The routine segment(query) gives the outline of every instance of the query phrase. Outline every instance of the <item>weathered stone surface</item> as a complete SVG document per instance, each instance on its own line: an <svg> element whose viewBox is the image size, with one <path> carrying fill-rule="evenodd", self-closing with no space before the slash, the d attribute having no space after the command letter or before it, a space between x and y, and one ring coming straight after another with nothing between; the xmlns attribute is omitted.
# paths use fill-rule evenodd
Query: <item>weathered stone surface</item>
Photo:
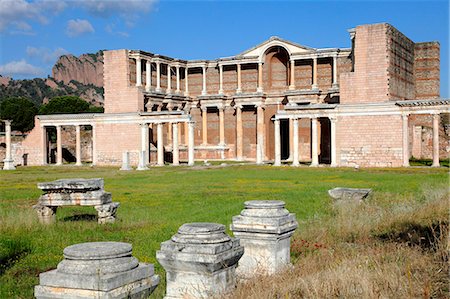
<svg viewBox="0 0 450 299"><path fill-rule="evenodd" d="M104 183L103 179L98 178L96 179L64 179L51 182L38 183L38 187L46 193L39 197L38 204L34 206L38 214L39 219L41 223L51 223L56 219L55 215L57 206L69 206L73 205L88 206L94 206L98 213L98 222L102 224L105 223L111 223L115 221L115 215L120 204L112 202L112 197L110 193L104 191Z"/></svg>
<svg viewBox="0 0 450 299"><path fill-rule="evenodd" d="M368 197L368 196L372 191L372 189L346 188L345 188L340 187L328 190L328 193L333 199L338 200L350 200L361 201Z"/></svg>
<svg viewBox="0 0 450 299"><path fill-rule="evenodd" d="M38 188L46 192L66 192L64 191L73 192L83 192L97 190L104 190L104 180L100 178L88 179L76 178L74 179L62 179L50 182L43 182L37 184Z"/></svg>
<svg viewBox="0 0 450 299"><path fill-rule="evenodd" d="M239 238L242 245L245 249L245 253L240 261L237 270L237 274L243 278L248 278L260 274L273 274L290 264L290 238L298 226L295 215L286 210L284 202L275 200L256 200L245 202L245 208L239 216L234 216L230 227L235 237Z"/></svg>
<svg viewBox="0 0 450 299"><path fill-rule="evenodd" d="M155 275L153 265L149 265L138 262L136 258L132 257L131 244L118 242L94 242L73 245L68 247L64 250L64 260L58 264L57 269L40 274L40 284L35 287L35 294L36 298L147 298L159 283L159 276Z"/></svg>
<svg viewBox="0 0 450 299"><path fill-rule="evenodd" d="M243 254L244 250L237 239L231 238L225 234L225 226L220 224L212 223L190 223L182 225L179 229L178 233L169 240L161 243L161 250L157 251L157 259L166 271L167 289L166 298L206 298L231 291L235 285L235 271L238 261Z"/></svg>
<svg viewBox="0 0 450 299"><path fill-rule="evenodd" d="M123 152L122 159L122 165L120 169L121 170L125 171L129 171L132 170L132 166L131 168L130 163L129 152L127 151L125 152Z"/></svg>

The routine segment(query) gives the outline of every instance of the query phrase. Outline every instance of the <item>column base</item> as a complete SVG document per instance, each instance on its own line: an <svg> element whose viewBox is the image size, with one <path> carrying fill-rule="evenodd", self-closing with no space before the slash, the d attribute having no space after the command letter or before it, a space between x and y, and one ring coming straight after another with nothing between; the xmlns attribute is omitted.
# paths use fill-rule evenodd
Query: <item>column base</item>
<svg viewBox="0 0 450 299"><path fill-rule="evenodd" d="M218 93L219 95L223 95L224 93L224 91L223 90L219 90Z"/></svg>
<svg viewBox="0 0 450 299"><path fill-rule="evenodd" d="M293 167L299 167L300 165L300 163L296 162L295 164L294 162L290 165Z"/></svg>
<svg viewBox="0 0 450 299"><path fill-rule="evenodd" d="M257 92L262 93L263 92L263 88L262 87L258 87L257 90Z"/></svg>
<svg viewBox="0 0 450 299"><path fill-rule="evenodd" d="M276 162L272 165L277 167L281 166L281 162Z"/></svg>
<svg viewBox="0 0 450 299"><path fill-rule="evenodd" d="M318 167L319 165L319 163L312 163L311 162L310 167Z"/></svg>
<svg viewBox="0 0 450 299"><path fill-rule="evenodd" d="M242 90L240 89L236 89L236 94L241 94L242 92Z"/></svg>
<svg viewBox="0 0 450 299"><path fill-rule="evenodd" d="M335 163L333 163L329 165L331 166L329 167L333 167L334 168L339 166Z"/></svg>
<svg viewBox="0 0 450 299"><path fill-rule="evenodd" d="M436 168L440 167L440 166L439 162L438 164L434 164L434 163L430 166Z"/></svg>
<svg viewBox="0 0 450 299"><path fill-rule="evenodd" d="M338 89L339 88L339 84L338 83L334 83L333 85L332 83L332 89Z"/></svg>
<svg viewBox="0 0 450 299"><path fill-rule="evenodd" d="M16 169L14 165L14 160L10 159L5 159L4 162L3 170L14 170Z"/></svg>
<svg viewBox="0 0 450 299"><path fill-rule="evenodd" d="M146 166L139 166L135 169L140 171L144 170L148 170L149 168Z"/></svg>
<svg viewBox="0 0 450 299"><path fill-rule="evenodd" d="M292 85L290 85L289 88L289 90L295 90L296 87Z"/></svg>
<svg viewBox="0 0 450 299"><path fill-rule="evenodd" d="M80 162L78 162L74 165L77 166L82 166L82 163Z"/></svg>
<svg viewBox="0 0 450 299"><path fill-rule="evenodd" d="M206 91L202 91L201 94L202 95L204 96L208 94L207 93Z"/></svg>
<svg viewBox="0 0 450 299"><path fill-rule="evenodd" d="M313 90L318 90L318 85L317 84L313 84L311 88Z"/></svg>
<svg viewBox="0 0 450 299"><path fill-rule="evenodd" d="M402 167L410 167L410 164L408 162L407 164L403 164Z"/></svg>

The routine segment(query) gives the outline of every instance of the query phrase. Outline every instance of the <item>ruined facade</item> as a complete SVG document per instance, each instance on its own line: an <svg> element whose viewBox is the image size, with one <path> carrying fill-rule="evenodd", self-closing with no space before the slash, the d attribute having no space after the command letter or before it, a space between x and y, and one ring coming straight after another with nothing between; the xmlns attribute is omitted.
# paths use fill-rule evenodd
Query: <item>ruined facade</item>
<svg viewBox="0 0 450 299"><path fill-rule="evenodd" d="M428 151L422 148L423 126L431 129L433 165L439 165L439 149L442 157L448 154L448 133L443 130L443 115L449 112L449 100L439 98L440 64L439 57L440 47L438 42L415 43L390 25L384 23L358 26L350 30L351 48L335 48L319 49L307 47L274 37L238 55L214 60L182 60L138 50L117 50L104 52L105 114L37 116L36 126L23 143L22 150L28 153L28 164L46 164L51 162L49 152L49 130L56 130L56 164L62 164L63 141L61 130L70 126L76 128L76 160L82 164L81 128L87 127L91 133L92 144L89 156L95 165L120 165L123 152L129 152L131 163L137 165L141 156L142 163L148 165L162 165L166 162L177 164L181 162L208 159L247 160L259 163L272 162L276 165L308 163L312 165L327 164L334 166L407 166L410 157L418 151L420 126L420 153ZM417 119L423 119L422 124L416 124Z"/></svg>

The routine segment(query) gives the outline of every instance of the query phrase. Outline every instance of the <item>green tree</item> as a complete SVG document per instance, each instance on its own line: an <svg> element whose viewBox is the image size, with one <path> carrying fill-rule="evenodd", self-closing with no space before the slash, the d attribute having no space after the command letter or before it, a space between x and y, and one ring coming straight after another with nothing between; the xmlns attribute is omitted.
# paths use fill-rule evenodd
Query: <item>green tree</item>
<svg viewBox="0 0 450 299"><path fill-rule="evenodd" d="M12 97L6 99L1 102L0 107L0 118L7 120L12 120L12 129L21 131L23 133L31 130L34 126L34 118L38 111L37 107L29 99L25 98L16 97Z"/></svg>
<svg viewBox="0 0 450 299"><path fill-rule="evenodd" d="M67 114L88 112L90 108L89 103L76 96L59 96L52 99L46 104L42 105L39 110L39 114Z"/></svg>

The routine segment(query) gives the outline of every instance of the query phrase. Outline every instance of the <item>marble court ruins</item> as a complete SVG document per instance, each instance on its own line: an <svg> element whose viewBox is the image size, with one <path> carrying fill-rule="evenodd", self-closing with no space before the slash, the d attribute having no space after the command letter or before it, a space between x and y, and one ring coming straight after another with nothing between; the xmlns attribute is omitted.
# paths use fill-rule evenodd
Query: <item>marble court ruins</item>
<svg viewBox="0 0 450 299"><path fill-rule="evenodd" d="M97 165L121 165L126 159L130 165L139 169L166 164L194 164L195 160L224 160L251 161L257 164L270 163L276 166L287 164L296 166L304 162L313 166L326 165L344 167L390 167L409 166L410 157L433 159L433 166L439 166L439 159L448 157L448 126L449 100L440 98L440 46L438 42L413 42L391 25L383 23L358 26L350 30L349 48L312 48L274 37L238 55L214 60L183 60L140 50L113 50L104 52L104 65L105 113L37 116L35 127L23 142L11 154L16 164L21 164L23 155L27 157L27 165L64 164L64 154L69 148L66 131L74 132L72 154L77 165L87 162ZM50 142L49 132L56 132L56 141ZM10 161L4 166L12 167Z"/></svg>

